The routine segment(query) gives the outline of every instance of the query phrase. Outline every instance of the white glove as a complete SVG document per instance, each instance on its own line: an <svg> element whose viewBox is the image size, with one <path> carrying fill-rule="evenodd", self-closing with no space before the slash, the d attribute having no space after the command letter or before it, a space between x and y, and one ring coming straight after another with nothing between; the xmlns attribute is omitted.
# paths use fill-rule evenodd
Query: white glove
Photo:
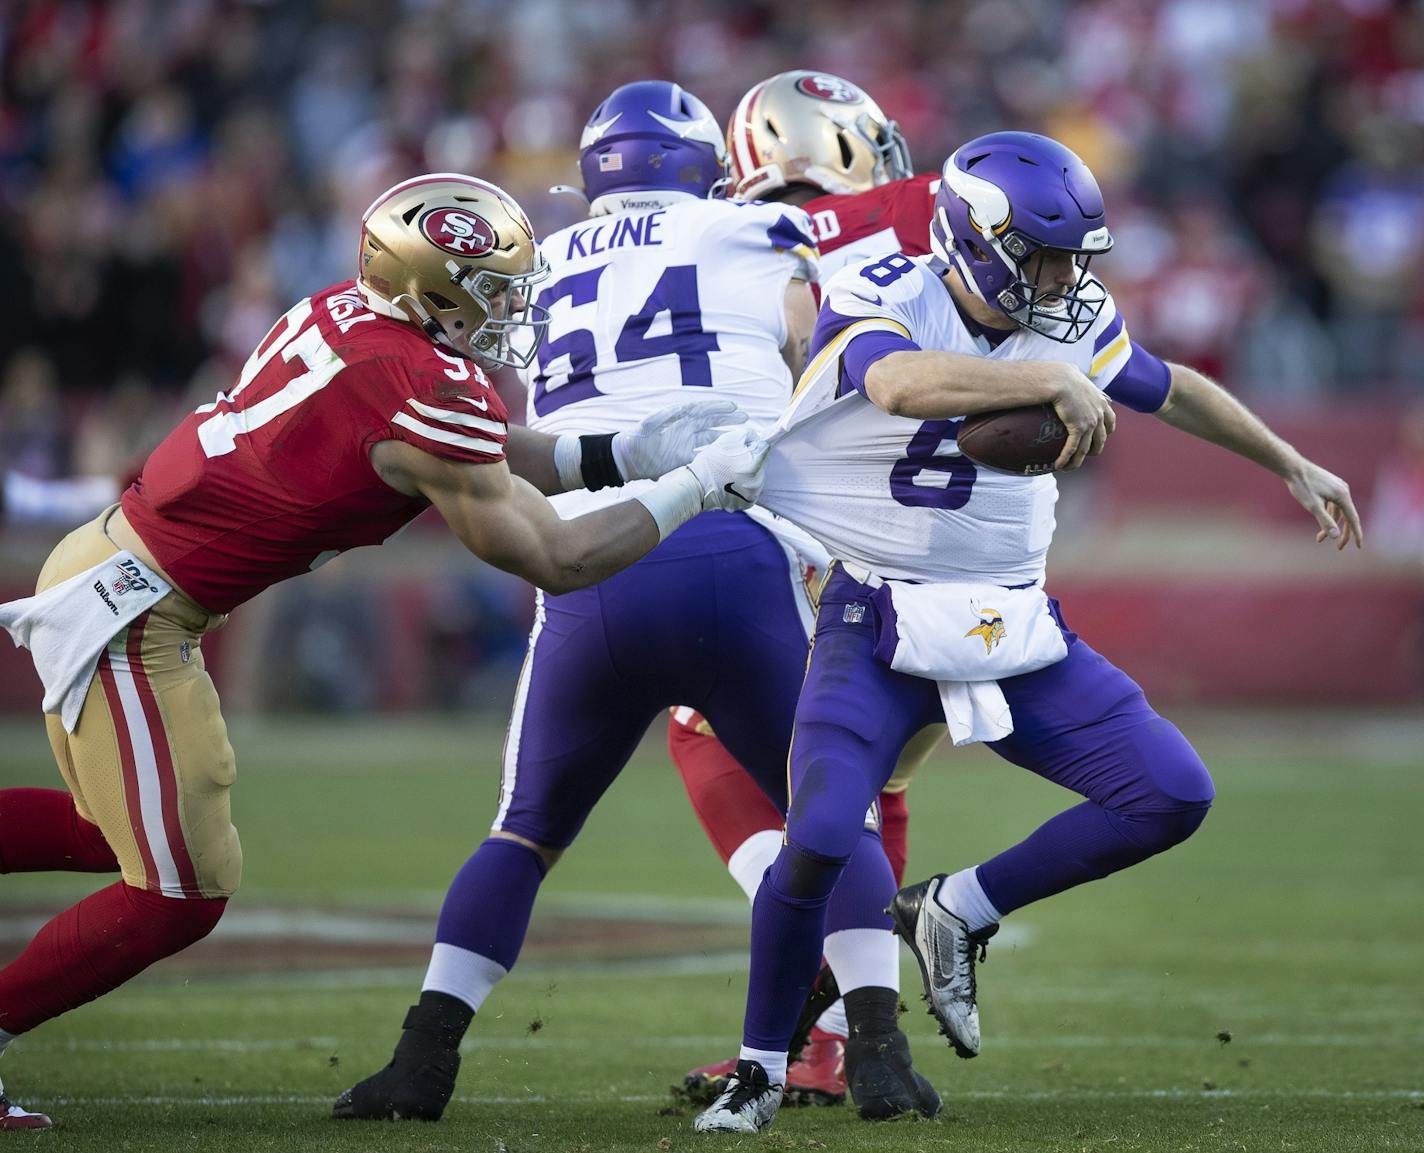
<svg viewBox="0 0 1424 1153"><path fill-rule="evenodd" d="M703 510L741 511L756 503L763 485L763 466L770 447L748 427L727 431L695 454L688 467L700 486Z"/></svg>
<svg viewBox="0 0 1424 1153"><path fill-rule="evenodd" d="M731 400L708 398L684 402L666 407L643 419L634 429L617 433L612 440L612 449L619 472L626 481L656 478L679 467L690 463L698 449L714 442L723 431L748 421L747 415Z"/></svg>

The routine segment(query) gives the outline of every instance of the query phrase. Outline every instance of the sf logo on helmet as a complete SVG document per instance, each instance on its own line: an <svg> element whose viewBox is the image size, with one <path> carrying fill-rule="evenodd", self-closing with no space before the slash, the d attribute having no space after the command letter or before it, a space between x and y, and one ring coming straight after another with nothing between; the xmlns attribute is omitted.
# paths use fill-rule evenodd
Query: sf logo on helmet
<svg viewBox="0 0 1424 1153"><path fill-rule="evenodd" d="M420 231L430 242L443 250L459 256L483 256L494 250L496 239L494 229L484 218L466 210L445 207L431 210L420 219Z"/></svg>
<svg viewBox="0 0 1424 1153"><path fill-rule="evenodd" d="M797 88L805 94L818 99L841 103L855 103L864 99L863 93L853 85L837 77L817 74L803 77L797 81Z"/></svg>

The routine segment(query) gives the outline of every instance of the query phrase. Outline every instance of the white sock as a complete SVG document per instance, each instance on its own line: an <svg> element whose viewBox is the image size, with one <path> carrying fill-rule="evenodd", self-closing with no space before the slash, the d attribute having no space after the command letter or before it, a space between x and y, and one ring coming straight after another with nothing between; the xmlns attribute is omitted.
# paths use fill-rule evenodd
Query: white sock
<svg viewBox="0 0 1424 1153"><path fill-rule="evenodd" d="M1001 919L1001 915L990 902L977 877L977 868L968 868L951 875L941 882L933 899L944 909L954 914L964 921L971 932L981 929L996 923Z"/></svg>
<svg viewBox="0 0 1424 1153"><path fill-rule="evenodd" d="M477 1011L494 987L507 973L507 969L490 959L454 945L435 943L421 991L436 991L458 998Z"/></svg>
<svg viewBox="0 0 1424 1153"><path fill-rule="evenodd" d="M863 987L881 987L899 991L899 943L889 930L859 928L834 932L825 937L823 953L834 974L842 995Z"/></svg>
<svg viewBox="0 0 1424 1153"><path fill-rule="evenodd" d="M727 864L728 871L750 900L754 900L764 873L780 852L783 837L780 829L768 829L752 834L731 854Z"/></svg>
<svg viewBox="0 0 1424 1153"><path fill-rule="evenodd" d="M816 1028L833 1036L844 1039L849 1036L849 1028L843 999L839 999L823 1013L816 1023Z"/></svg>
<svg viewBox="0 0 1424 1153"><path fill-rule="evenodd" d="M788 1057L787 1052L777 1052L752 1048L743 1045L739 1053L739 1060L750 1060L759 1063L767 1074L772 1085L785 1085Z"/></svg>

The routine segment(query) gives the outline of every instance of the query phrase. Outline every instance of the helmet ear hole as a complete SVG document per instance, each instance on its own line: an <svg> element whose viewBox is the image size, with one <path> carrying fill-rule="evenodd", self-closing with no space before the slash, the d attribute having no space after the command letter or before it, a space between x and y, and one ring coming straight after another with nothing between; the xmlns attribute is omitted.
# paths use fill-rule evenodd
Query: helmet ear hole
<svg viewBox="0 0 1424 1153"><path fill-rule="evenodd" d="M852 168L854 163L854 157L849 143L844 132L839 132L836 137L840 155L842 168L848 170Z"/></svg>

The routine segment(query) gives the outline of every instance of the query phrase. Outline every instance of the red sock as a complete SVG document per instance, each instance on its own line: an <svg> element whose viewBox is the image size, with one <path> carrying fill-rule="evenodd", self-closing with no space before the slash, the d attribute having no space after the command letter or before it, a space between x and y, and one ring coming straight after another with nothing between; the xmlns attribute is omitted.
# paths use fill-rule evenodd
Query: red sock
<svg viewBox="0 0 1424 1153"><path fill-rule="evenodd" d="M669 753L680 774L694 810L706 833L725 864L736 849L755 833L770 829L780 830L784 823L781 815L750 776L713 735L697 732L692 723L683 725L675 719L669 721L668 745ZM694 714L693 723L701 719Z"/></svg>
<svg viewBox="0 0 1424 1153"><path fill-rule="evenodd" d="M72 795L64 790L33 788L0 789L0 873L58 870L62 871L105 872L119 871L119 862L97 826L79 816Z"/></svg>
<svg viewBox="0 0 1424 1153"><path fill-rule="evenodd" d="M22 954L0 971L0 1029L16 1035L114 989L156 961L170 955L206 936L219 920L227 899L184 899L160 896L119 882L102 889L62 912L43 927Z"/></svg>
<svg viewBox="0 0 1424 1153"><path fill-rule="evenodd" d="M880 795L881 833L883 847L892 868L897 886L902 886L906 867L908 848L908 810L905 792L884 792Z"/></svg>

